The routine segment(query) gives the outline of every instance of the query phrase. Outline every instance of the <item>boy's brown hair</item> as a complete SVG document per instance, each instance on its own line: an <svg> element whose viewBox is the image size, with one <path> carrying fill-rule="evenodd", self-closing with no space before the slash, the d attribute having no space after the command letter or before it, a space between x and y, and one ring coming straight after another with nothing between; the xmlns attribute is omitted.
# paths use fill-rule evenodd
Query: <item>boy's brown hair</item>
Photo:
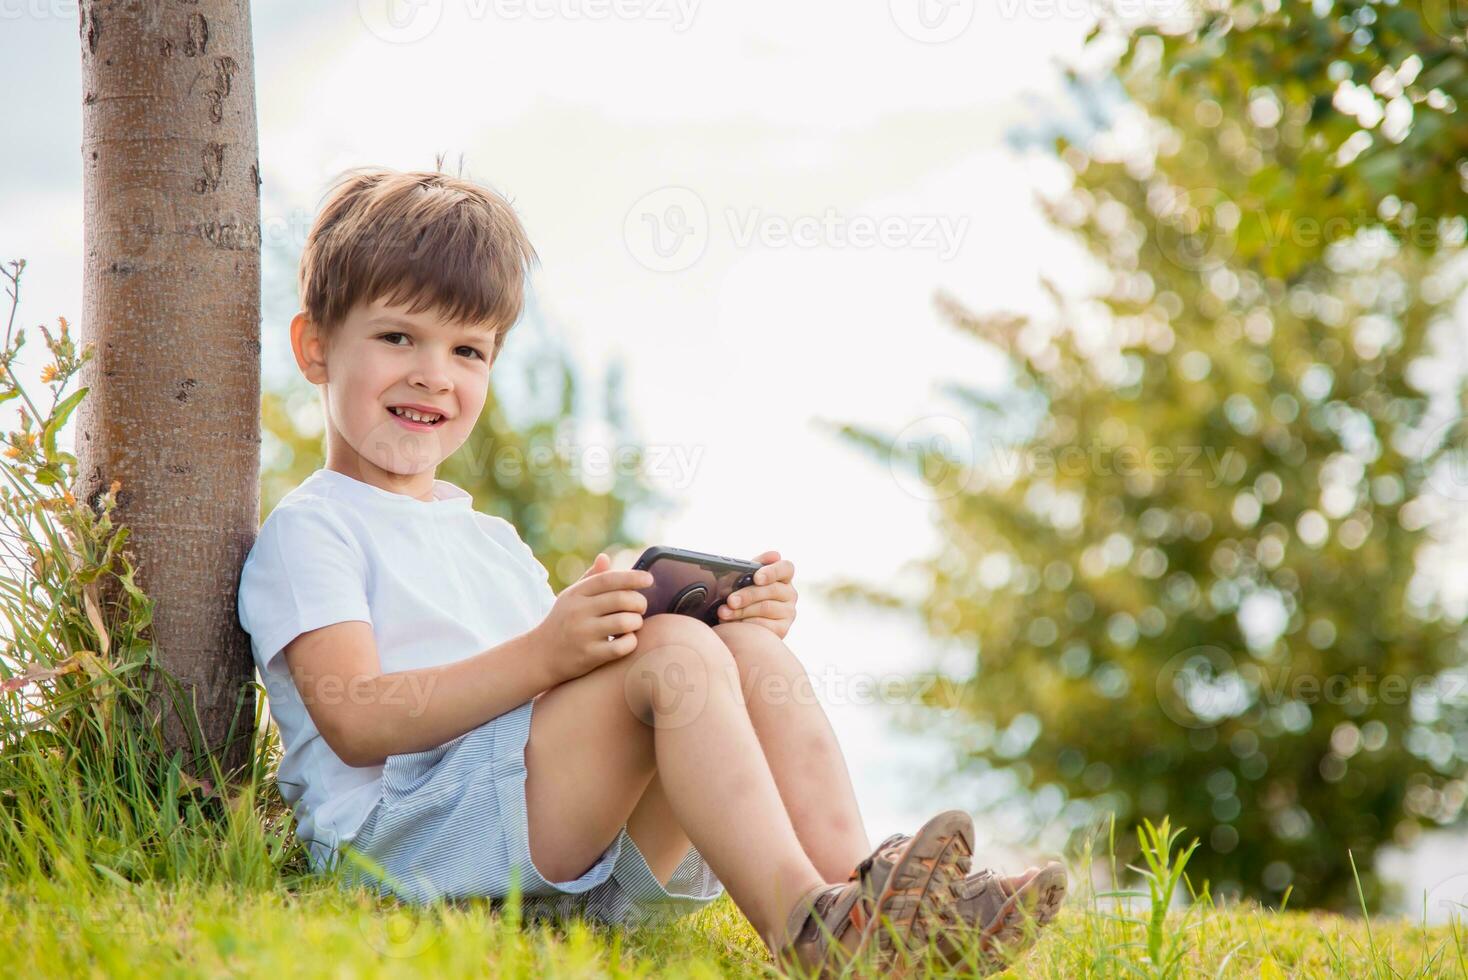
<svg viewBox="0 0 1468 980"><path fill-rule="evenodd" d="M309 233L298 270L301 306L328 340L355 305L384 299L416 314L435 307L446 319L465 322L488 321L496 327L492 358L498 354L507 333L523 310L525 273L537 257L517 216L504 198L480 184L442 172L402 171L374 167L349 170L329 191Z"/></svg>

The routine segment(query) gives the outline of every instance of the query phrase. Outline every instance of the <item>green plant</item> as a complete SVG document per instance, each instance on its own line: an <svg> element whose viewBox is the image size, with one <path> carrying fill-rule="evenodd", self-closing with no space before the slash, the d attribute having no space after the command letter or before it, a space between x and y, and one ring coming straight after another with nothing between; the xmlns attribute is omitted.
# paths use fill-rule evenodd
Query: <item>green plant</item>
<svg viewBox="0 0 1468 980"><path fill-rule="evenodd" d="M1141 876L1147 890L1116 888L1096 893L1096 898L1116 899L1116 911L1108 912L1097 909L1096 914L1142 934L1142 942L1126 939L1110 942L1100 941L1096 944L1105 950L1102 958L1132 974L1155 980L1168 980L1183 975L1185 959L1194 947L1187 934L1195 925L1195 915L1213 904L1205 886L1202 893L1195 893L1180 923L1170 923L1168 918L1179 883L1186 881L1185 868L1199 842L1195 839L1178 854L1173 855L1173 848L1183 829L1171 830L1170 819L1166 816L1156 826L1146 819L1137 830L1139 853L1146 867L1126 866ZM1116 869L1115 816L1108 817L1108 852L1112 882L1119 885ZM1138 916L1129 910L1126 900L1146 899L1145 915ZM1093 843L1087 838L1081 868L1090 868ZM1140 962L1121 954L1139 948L1145 948L1146 959Z"/></svg>
<svg viewBox="0 0 1468 980"><path fill-rule="evenodd" d="M57 444L57 436L88 389L66 393L69 382L94 353L94 344L78 349L63 317L56 335L41 327L52 360L39 374L50 390L49 406L34 399L14 371L26 332L15 328L24 260L16 260L4 270L11 306L0 361L0 404L21 400L19 429L6 434L0 477L0 543L8 560L0 568L0 610L6 633L0 659L0 880L43 879L83 888L151 879L176 881L186 877L271 881L292 853L283 815L262 790L273 749L269 736L260 736L243 786L232 793L206 743L196 712L181 685L160 663L148 635L154 603L137 585L126 544L129 530L112 519L119 483L114 481L91 508L75 497L77 460ZM167 751L163 731L165 710L178 716L192 748Z"/></svg>

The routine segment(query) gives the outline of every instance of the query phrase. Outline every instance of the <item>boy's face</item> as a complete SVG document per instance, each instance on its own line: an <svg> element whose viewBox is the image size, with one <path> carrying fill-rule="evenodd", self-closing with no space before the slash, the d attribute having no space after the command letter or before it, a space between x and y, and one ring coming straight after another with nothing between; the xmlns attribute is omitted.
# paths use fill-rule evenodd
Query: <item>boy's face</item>
<svg viewBox="0 0 1468 980"><path fill-rule="evenodd" d="M291 325L292 343L300 370L314 384L323 385L327 438L327 467L390 491L430 500L437 466L465 442L486 401L495 333L491 325L448 322L434 309L415 314L380 300L355 306L327 343L304 312L297 315ZM438 420L426 425L402 416L392 409L406 405L439 414Z"/></svg>

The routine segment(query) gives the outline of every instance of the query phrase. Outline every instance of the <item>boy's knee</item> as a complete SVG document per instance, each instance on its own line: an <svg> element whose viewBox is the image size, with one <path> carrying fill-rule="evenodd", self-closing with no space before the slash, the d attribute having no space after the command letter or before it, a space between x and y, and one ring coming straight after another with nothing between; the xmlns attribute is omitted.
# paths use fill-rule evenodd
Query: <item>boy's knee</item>
<svg viewBox="0 0 1468 980"><path fill-rule="evenodd" d="M692 647L705 646L723 646L713 628L700 620L687 615L668 613L659 613L645 618L638 632L638 650L661 644L680 644Z"/></svg>
<svg viewBox="0 0 1468 980"><path fill-rule="evenodd" d="M760 683L781 683L788 686L808 678L808 672L797 656L772 632L763 626L746 622L717 623L713 630L731 652L736 663L748 698L753 685Z"/></svg>
<svg viewBox="0 0 1468 980"><path fill-rule="evenodd" d="M658 727L674 727L691 722L707 703L709 697L727 691L742 693L731 652L708 626L688 616L661 614L645 621L638 635L638 647L630 657L626 678L628 701L640 707L643 720Z"/></svg>

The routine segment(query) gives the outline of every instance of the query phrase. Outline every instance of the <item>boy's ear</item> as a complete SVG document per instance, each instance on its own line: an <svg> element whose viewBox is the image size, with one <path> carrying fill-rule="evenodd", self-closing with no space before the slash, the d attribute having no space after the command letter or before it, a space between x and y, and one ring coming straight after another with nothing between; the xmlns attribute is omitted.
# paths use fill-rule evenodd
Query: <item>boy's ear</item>
<svg viewBox="0 0 1468 980"><path fill-rule="evenodd" d="M299 368L308 381L314 384L322 384L326 382L325 343L316 325L307 312L301 311L293 317L290 327L291 342L295 358Z"/></svg>

